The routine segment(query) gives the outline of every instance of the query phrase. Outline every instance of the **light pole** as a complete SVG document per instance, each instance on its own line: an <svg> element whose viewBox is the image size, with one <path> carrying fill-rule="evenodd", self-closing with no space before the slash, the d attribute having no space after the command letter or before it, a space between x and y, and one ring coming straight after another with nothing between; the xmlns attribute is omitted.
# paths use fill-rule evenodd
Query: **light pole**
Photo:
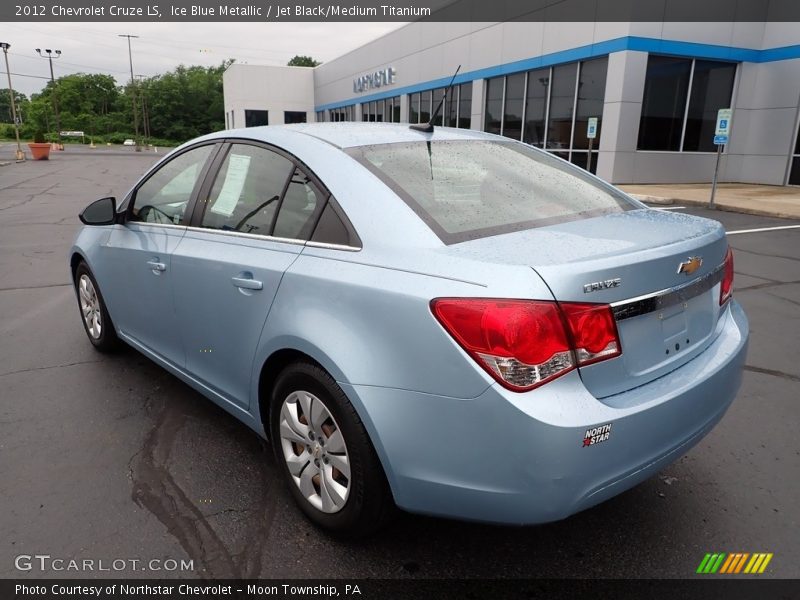
<svg viewBox="0 0 800 600"><path fill-rule="evenodd" d="M6 69L8 80L9 94L12 111L12 117L14 124L15 134L17 147L16 154L16 161L20 162L25 160L25 156L20 144L19 130L14 96L11 79L11 75L8 60L8 50L11 45L5 42L0 42L0 46L4 53Z"/></svg>
<svg viewBox="0 0 800 600"><path fill-rule="evenodd" d="M124 37L128 39L129 58L131 78L131 88L134 117L135 139L135 151L141 151L139 143L138 109L136 99L136 85L133 71L131 43L131 38L139 38L136 35L118 34L118 37Z"/></svg>
<svg viewBox="0 0 800 600"><path fill-rule="evenodd" d="M59 150L63 150L63 145L61 142L61 136L60 117L57 93L57 89L54 77L53 64L52 65L53 58L60 58L61 54L60 50L45 49L43 55L41 49L37 48L36 51L41 57L48 59L49 63L51 78L51 82L53 85L53 100L57 131L57 144Z"/></svg>

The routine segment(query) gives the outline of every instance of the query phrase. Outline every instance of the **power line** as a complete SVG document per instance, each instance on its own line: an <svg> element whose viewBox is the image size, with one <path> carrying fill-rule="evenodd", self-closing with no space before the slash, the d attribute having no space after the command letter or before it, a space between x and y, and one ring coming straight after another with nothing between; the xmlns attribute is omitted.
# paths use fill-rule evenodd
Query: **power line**
<svg viewBox="0 0 800 600"><path fill-rule="evenodd" d="M11 75L15 76L32 78L48 80L49 82L50 78L49 77L34 75L26 74L11 72ZM6 71L0 71L0 73L4 74L8 74L7 73Z"/></svg>

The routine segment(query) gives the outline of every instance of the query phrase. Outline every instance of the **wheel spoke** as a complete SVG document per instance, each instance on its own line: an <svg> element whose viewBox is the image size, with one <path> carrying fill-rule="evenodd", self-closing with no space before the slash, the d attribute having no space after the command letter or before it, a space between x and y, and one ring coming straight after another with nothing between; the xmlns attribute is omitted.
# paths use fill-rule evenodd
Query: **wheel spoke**
<svg viewBox="0 0 800 600"><path fill-rule="evenodd" d="M328 452L332 453L341 454L346 454L346 449L343 437L338 427L335 432L327 438L326 448Z"/></svg>
<svg viewBox="0 0 800 600"><path fill-rule="evenodd" d="M313 477L319 473L319 469L313 462L309 462L307 466L300 475L300 480L299 487L301 492L305 498L309 499L317 495L317 492L313 482Z"/></svg>
<svg viewBox="0 0 800 600"><path fill-rule="evenodd" d="M305 445L308 441L308 438L299 433L293 429L291 425L283 418L280 425L280 434L282 438L296 443Z"/></svg>
<svg viewBox="0 0 800 600"><path fill-rule="evenodd" d="M315 399L311 402L310 411L309 418L312 429L318 434L323 434L321 427L324 422L328 417L328 412L323 403L319 399Z"/></svg>
<svg viewBox="0 0 800 600"><path fill-rule="evenodd" d="M284 403L281 412L282 419L301 439L304 444L308 439L308 426L301 423L298 419L295 403Z"/></svg>
<svg viewBox="0 0 800 600"><path fill-rule="evenodd" d="M300 455L291 454L286 457L286 461L290 472L294 477L298 477L306 466L310 461L310 457L307 451L304 450Z"/></svg>
<svg viewBox="0 0 800 600"><path fill-rule="evenodd" d="M334 454L328 453L327 456L332 466L337 468L344 476L349 482L350 476L350 472L349 459L347 455Z"/></svg>
<svg viewBox="0 0 800 600"><path fill-rule="evenodd" d="M311 417L311 410L312 398L305 392L296 392L295 397L297 402L300 406L308 424L312 431L314 429L312 424Z"/></svg>
<svg viewBox="0 0 800 600"><path fill-rule="evenodd" d="M333 478L332 468L327 464L322 470L322 479L321 491L324 491L323 500L323 507L325 503L325 497L326 495L336 508L340 508L344 505L347 492L347 488L336 482Z"/></svg>
<svg viewBox="0 0 800 600"><path fill-rule="evenodd" d="M330 468L323 468L320 480L320 496L322 504L322 510L325 512L333 512L338 506L336 501L330 492L329 487L330 484L329 475Z"/></svg>

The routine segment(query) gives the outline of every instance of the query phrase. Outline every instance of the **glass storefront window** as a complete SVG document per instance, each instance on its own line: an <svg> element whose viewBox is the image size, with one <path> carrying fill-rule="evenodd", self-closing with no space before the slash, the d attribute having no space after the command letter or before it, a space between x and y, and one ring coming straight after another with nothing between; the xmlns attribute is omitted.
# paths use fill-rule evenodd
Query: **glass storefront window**
<svg viewBox="0 0 800 600"><path fill-rule="evenodd" d="M603 114L608 57L602 57L587 61L559 65L486 80L486 112L485 130L518 140L549 151L584 168L589 167L593 173L596 169L597 153L593 151L591 165L588 160L586 131L589 117L598 118L598 135L593 144L593 150L599 149L599 126Z"/></svg>
<svg viewBox="0 0 800 600"><path fill-rule="evenodd" d="M517 140L521 140L522 130L523 99L525 92L525 73L518 73L506 77L506 84L502 135Z"/></svg>
<svg viewBox="0 0 800 600"><path fill-rule="evenodd" d="M577 63L559 65L553 68L548 127L547 140L547 148L557 150L570 149L573 111L574 107L577 67Z"/></svg>
<svg viewBox="0 0 800 600"><path fill-rule="evenodd" d="M588 149L589 141L586 135L588 126L588 119L593 117L598 118L596 138L592 142L593 149L599 148L606 81L608 59L604 58L583 62L580 67L575 125L573 141L573 149Z"/></svg>
<svg viewBox="0 0 800 600"><path fill-rule="evenodd" d="M485 125L484 130L489 133L500 134L502 125L501 117L503 108L504 76L486 80L486 94Z"/></svg>
<svg viewBox="0 0 800 600"><path fill-rule="evenodd" d="M728 108L730 104L736 70L736 65L732 63L723 63L712 61L695 60L683 147L683 151L698 151L713 152L717 150L713 142L716 125L717 111L721 108Z"/></svg>
<svg viewBox="0 0 800 600"><path fill-rule="evenodd" d="M462 128L471 128L472 98L472 82L460 84L459 88L458 117L457 116L458 122L457 127Z"/></svg>
<svg viewBox="0 0 800 600"><path fill-rule="evenodd" d="M550 74L549 68L528 72L528 82L525 115L524 142L542 148L545 141L545 126Z"/></svg>
<svg viewBox="0 0 800 600"><path fill-rule="evenodd" d="M414 93L409 95L409 123L419 123L420 99L420 93Z"/></svg>
<svg viewBox="0 0 800 600"><path fill-rule="evenodd" d="M695 151L712 152L716 150L713 139L718 109L730 106L737 64L731 63L649 55L648 60L638 142L638 150L675 151Z"/></svg>
<svg viewBox="0 0 800 600"><path fill-rule="evenodd" d="M431 116L431 90L426 90L428 91L421 92L420 99L420 123L429 123Z"/></svg>

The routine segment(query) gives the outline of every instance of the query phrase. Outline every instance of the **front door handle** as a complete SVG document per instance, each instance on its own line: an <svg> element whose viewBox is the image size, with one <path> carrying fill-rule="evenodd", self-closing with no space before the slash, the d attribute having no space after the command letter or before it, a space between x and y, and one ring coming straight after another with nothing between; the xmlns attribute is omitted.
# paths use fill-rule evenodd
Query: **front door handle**
<svg viewBox="0 0 800 600"><path fill-rule="evenodd" d="M263 290L263 282L249 278L236 277L232 277L231 281L235 287L251 290Z"/></svg>
<svg viewBox="0 0 800 600"><path fill-rule="evenodd" d="M150 269L156 273L166 271L166 264L158 261L154 259L154 260L147 261L147 264Z"/></svg>

